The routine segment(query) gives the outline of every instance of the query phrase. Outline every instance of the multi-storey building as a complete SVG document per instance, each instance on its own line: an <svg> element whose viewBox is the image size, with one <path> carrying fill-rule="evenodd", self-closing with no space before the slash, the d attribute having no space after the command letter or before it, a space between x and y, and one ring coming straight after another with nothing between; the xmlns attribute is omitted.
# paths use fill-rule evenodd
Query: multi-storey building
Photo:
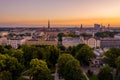
<svg viewBox="0 0 120 80"><path fill-rule="evenodd" d="M7 38L5 36L4 38L0 38L0 45L7 45L8 43L7 42Z"/></svg>
<svg viewBox="0 0 120 80"><path fill-rule="evenodd" d="M120 39L120 34L117 34L113 37L116 38Z"/></svg>
<svg viewBox="0 0 120 80"><path fill-rule="evenodd" d="M96 38L88 38L84 40L84 43L91 47L91 48L95 48L100 47L100 40Z"/></svg>
<svg viewBox="0 0 120 80"><path fill-rule="evenodd" d="M100 40L100 47L103 48L107 48L116 47L120 48L120 39L114 38L103 38L101 39Z"/></svg>
<svg viewBox="0 0 120 80"><path fill-rule="evenodd" d="M73 46L77 46L79 44L83 44L84 42L84 40L78 37L77 38L69 37L63 37L62 40L62 45L66 47Z"/></svg>
<svg viewBox="0 0 120 80"><path fill-rule="evenodd" d="M8 41L8 45L9 45L13 46L11 47L17 49L19 45L21 45L25 44L25 39L9 39Z"/></svg>
<svg viewBox="0 0 120 80"><path fill-rule="evenodd" d="M48 38L38 39L33 39L35 38L27 40L26 43L26 44L33 45L56 45L57 47L58 41L56 37L52 37L51 35L51 37L49 36Z"/></svg>

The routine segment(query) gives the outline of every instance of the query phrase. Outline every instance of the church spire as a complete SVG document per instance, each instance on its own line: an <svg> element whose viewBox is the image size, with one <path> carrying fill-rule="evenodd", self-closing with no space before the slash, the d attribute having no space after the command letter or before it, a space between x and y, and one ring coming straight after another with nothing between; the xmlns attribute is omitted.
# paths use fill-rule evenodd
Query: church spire
<svg viewBox="0 0 120 80"><path fill-rule="evenodd" d="M48 28L50 28L50 21L48 19Z"/></svg>

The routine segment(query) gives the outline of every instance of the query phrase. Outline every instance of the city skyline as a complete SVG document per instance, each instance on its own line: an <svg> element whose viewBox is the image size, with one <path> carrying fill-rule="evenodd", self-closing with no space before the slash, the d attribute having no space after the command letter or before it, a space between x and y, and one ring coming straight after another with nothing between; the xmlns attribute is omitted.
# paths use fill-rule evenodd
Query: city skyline
<svg viewBox="0 0 120 80"><path fill-rule="evenodd" d="M106 26L109 24L113 27L115 26L116 27L120 26L120 4L120 0L57 0L59 1L53 0L0 0L0 13L1 11L0 18L0 27L9 26L7 27L16 26L46 26L49 19L52 26L58 26L73 25L78 26L81 24L83 24L85 26L93 26L94 23L102 24Z"/></svg>

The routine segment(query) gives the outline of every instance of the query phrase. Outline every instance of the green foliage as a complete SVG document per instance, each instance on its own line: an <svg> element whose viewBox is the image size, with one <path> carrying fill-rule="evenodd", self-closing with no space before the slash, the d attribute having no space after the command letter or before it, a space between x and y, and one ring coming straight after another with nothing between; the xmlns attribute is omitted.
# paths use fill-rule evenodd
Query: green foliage
<svg viewBox="0 0 120 80"><path fill-rule="evenodd" d="M4 73L5 71L9 71L4 74L1 75L6 75L7 73L10 73L9 76L11 75L12 78L13 80L16 80L18 76L19 78L21 72L22 72L22 69L23 69L23 65L21 65L21 63L18 62L17 58L9 56L8 54L3 55L3 54L0 54L0 72ZM6 77L7 78L7 77ZM6 80L7 80L7 79Z"/></svg>
<svg viewBox="0 0 120 80"><path fill-rule="evenodd" d="M51 66L49 67L54 67L57 62L60 52L60 50L55 46L51 46L49 51L50 55L48 60L47 61L51 63Z"/></svg>
<svg viewBox="0 0 120 80"><path fill-rule="evenodd" d="M21 48L24 53L24 57L25 61L24 64L25 62L25 67L28 67L29 63L31 60L32 58L33 60L33 55L35 51L35 47L33 46L27 45L25 45L21 46L20 50Z"/></svg>
<svg viewBox="0 0 120 80"><path fill-rule="evenodd" d="M2 45L0 45L0 53L5 54L6 52L6 48Z"/></svg>
<svg viewBox="0 0 120 80"><path fill-rule="evenodd" d="M17 49L8 49L10 50L6 53L13 57L17 58L18 62L22 63L23 65L24 63L24 56L22 55L24 55L22 50L20 49L15 50Z"/></svg>
<svg viewBox="0 0 120 80"><path fill-rule="evenodd" d="M66 47L64 46L59 46L57 47L61 50L59 51L64 51L65 52L66 51Z"/></svg>
<svg viewBox="0 0 120 80"><path fill-rule="evenodd" d="M66 64L65 67L64 76L65 80L81 80L83 76L82 72L79 61L75 59L71 59L73 60L69 60Z"/></svg>
<svg viewBox="0 0 120 80"><path fill-rule="evenodd" d="M91 76L93 75L93 71L91 71L90 68L87 72L88 75Z"/></svg>
<svg viewBox="0 0 120 80"><path fill-rule="evenodd" d="M120 55L116 60L115 62L118 70L120 71Z"/></svg>
<svg viewBox="0 0 120 80"><path fill-rule="evenodd" d="M70 47L72 46L68 47L67 51L70 52L71 55L74 56L76 55L77 51L77 50L76 46L74 46Z"/></svg>
<svg viewBox="0 0 120 80"><path fill-rule="evenodd" d="M30 67L31 65L30 70L30 76L33 76L33 80L51 80L51 76L50 71L47 66L46 62L42 60L38 60L36 57L36 59L32 59L30 63Z"/></svg>
<svg viewBox="0 0 120 80"><path fill-rule="evenodd" d="M97 75L88 75L89 79L92 80L98 80L98 79Z"/></svg>
<svg viewBox="0 0 120 80"><path fill-rule="evenodd" d="M72 56L73 55L67 54L63 53L65 54L61 54L58 60L59 72L60 75L64 78L66 79L64 80L80 80L84 78L84 76L83 76L80 64L81 63Z"/></svg>
<svg viewBox="0 0 120 80"><path fill-rule="evenodd" d="M9 50L10 49L12 49L12 46L10 45L5 45L5 48Z"/></svg>
<svg viewBox="0 0 120 80"><path fill-rule="evenodd" d="M116 59L115 64L116 62L116 68L117 66L116 70L116 74L115 77L116 75L116 80L120 80L120 56Z"/></svg>
<svg viewBox="0 0 120 80"><path fill-rule="evenodd" d="M87 37L92 37L92 35L91 34L83 33L81 34L80 35L80 36Z"/></svg>
<svg viewBox="0 0 120 80"><path fill-rule="evenodd" d="M59 72L63 77L64 75L63 76L65 69L65 64L70 60L74 59L74 57L72 55L68 54L61 54L58 59Z"/></svg>
<svg viewBox="0 0 120 80"><path fill-rule="evenodd" d="M46 60L47 63L50 68L53 68L56 63L60 53L60 50L55 46L36 46L32 45L34 46L27 45L23 45L23 47L22 45L20 49L22 49L24 53L25 65L27 68L29 64L31 60L31 59L38 58L39 59Z"/></svg>
<svg viewBox="0 0 120 80"><path fill-rule="evenodd" d="M70 52L71 55L75 57L75 56L77 53L85 44L79 44L76 46L72 46L68 47L67 51Z"/></svg>
<svg viewBox="0 0 120 80"><path fill-rule="evenodd" d="M12 80L12 77L10 72L8 71L3 71L1 72L0 73L0 80Z"/></svg>
<svg viewBox="0 0 120 80"><path fill-rule="evenodd" d="M120 48L112 48L110 49L106 52L104 54L104 60L103 58L104 62L105 62L110 66L115 68L116 66L115 62L116 60L120 55Z"/></svg>
<svg viewBox="0 0 120 80"><path fill-rule="evenodd" d="M113 80L113 73L112 75L113 71L112 68L107 65L101 68L99 73L98 74L98 79L101 80Z"/></svg>
<svg viewBox="0 0 120 80"><path fill-rule="evenodd" d="M108 32L98 32L94 35L97 37L103 37L101 38L110 37L114 37L114 35L120 33L118 32L110 32L106 31Z"/></svg>
<svg viewBox="0 0 120 80"><path fill-rule="evenodd" d="M26 79L24 78L20 77L16 80L28 80L30 79Z"/></svg>
<svg viewBox="0 0 120 80"><path fill-rule="evenodd" d="M93 49L86 45L82 46L81 48L76 55L76 57L81 63L81 65L89 65L89 61L94 58L95 58L95 54L93 53Z"/></svg>
<svg viewBox="0 0 120 80"><path fill-rule="evenodd" d="M35 58L42 59L46 59L46 57L47 49L46 52L44 48L35 47L34 50L36 50L32 52L33 57L32 55L33 59Z"/></svg>
<svg viewBox="0 0 120 80"><path fill-rule="evenodd" d="M23 45L18 48L20 49L14 49L9 46L5 46L1 45L0 48L0 53L1 51L0 58L0 80L23 80L20 77L22 74L23 76L25 71L30 71L27 73L27 77L29 75L34 78L32 79L35 80L51 80L51 73L49 69L53 70L53 74L55 70L55 65L57 62L58 60L59 71L60 75L66 79L64 80L84 80L83 77L84 77L82 73L80 63L83 65L85 65L89 64L89 61L95 57L95 54L93 53L93 49L92 49L88 46L84 44L78 44L80 45L70 47L66 49L64 46L57 47L57 46L44 45L40 45L34 46L36 45ZM116 80L118 77L118 80L119 80L120 64L120 49L118 48L111 48L111 49L104 53L104 60L107 64L116 69ZM101 68L98 76L100 80L104 80L108 78L108 79L112 77L112 70L108 65L106 68L106 66L102 68ZM64 52L68 52L70 54L66 54L64 53L60 54L60 50ZM97 80L97 78L93 79L94 78L90 78L90 80ZM74 58L76 58L80 61L78 61ZM102 79L101 76L104 76ZM91 75L92 76L95 74ZM108 75L110 76L107 76Z"/></svg>
<svg viewBox="0 0 120 80"><path fill-rule="evenodd" d="M73 37L79 37L79 35L77 35L74 33L70 33L66 36Z"/></svg>
<svg viewBox="0 0 120 80"><path fill-rule="evenodd" d="M63 33L59 33L58 36L58 41L62 41L62 37L66 35Z"/></svg>

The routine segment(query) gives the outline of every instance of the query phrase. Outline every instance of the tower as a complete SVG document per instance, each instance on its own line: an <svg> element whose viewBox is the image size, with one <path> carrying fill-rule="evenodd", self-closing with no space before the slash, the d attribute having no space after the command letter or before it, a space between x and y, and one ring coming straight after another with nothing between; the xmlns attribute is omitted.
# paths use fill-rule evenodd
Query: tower
<svg viewBox="0 0 120 80"><path fill-rule="evenodd" d="M82 30L83 29L83 25L81 24L80 26L80 30Z"/></svg>
<svg viewBox="0 0 120 80"><path fill-rule="evenodd" d="M50 21L48 19L48 28L50 28Z"/></svg>
<svg viewBox="0 0 120 80"><path fill-rule="evenodd" d="M108 30L110 28L110 24L108 24Z"/></svg>
<svg viewBox="0 0 120 80"><path fill-rule="evenodd" d="M82 23L80 27L82 30L83 26Z"/></svg>

